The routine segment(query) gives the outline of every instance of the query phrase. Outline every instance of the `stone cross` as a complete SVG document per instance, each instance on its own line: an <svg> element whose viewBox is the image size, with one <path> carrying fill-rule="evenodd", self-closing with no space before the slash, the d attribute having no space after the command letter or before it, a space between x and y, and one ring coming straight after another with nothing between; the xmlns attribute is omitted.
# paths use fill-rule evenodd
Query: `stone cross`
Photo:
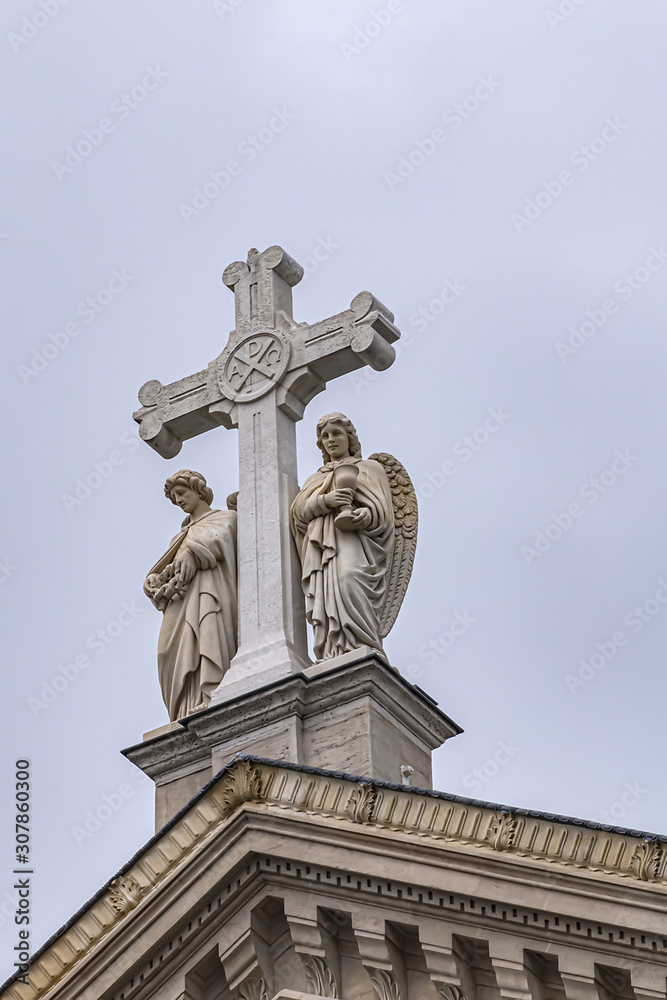
<svg viewBox="0 0 667 1000"><path fill-rule="evenodd" d="M223 352L202 371L165 386L155 379L144 384L138 393L142 408L133 414L141 438L167 460L179 453L183 441L220 425L239 430L238 564L239 568L239 649L228 673L212 699L212 705L309 665L299 559L290 532L289 509L298 490L295 423L303 416L305 406L332 379L368 365L379 371L388 368L396 357L392 343L400 337L391 312L369 292L358 293L347 310L313 324L295 322L292 315L292 288L303 278L303 269L278 245L261 252L250 250L246 262L231 262L221 279L234 293L236 325Z"/></svg>

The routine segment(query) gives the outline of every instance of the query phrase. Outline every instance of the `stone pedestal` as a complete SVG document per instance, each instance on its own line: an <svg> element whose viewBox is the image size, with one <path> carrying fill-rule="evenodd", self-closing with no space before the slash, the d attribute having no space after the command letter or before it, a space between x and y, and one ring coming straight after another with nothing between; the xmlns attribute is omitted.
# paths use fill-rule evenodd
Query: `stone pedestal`
<svg viewBox="0 0 667 1000"><path fill-rule="evenodd" d="M145 741L122 752L156 782L156 829L160 828L237 753L247 753L271 759L331 769L402 784L401 765L413 768L411 784L426 788L432 788L431 752L462 730L425 693L409 682L375 653L366 654L357 660L326 669L325 664L285 678L181 720L179 729L167 728L161 735L147 734Z"/></svg>

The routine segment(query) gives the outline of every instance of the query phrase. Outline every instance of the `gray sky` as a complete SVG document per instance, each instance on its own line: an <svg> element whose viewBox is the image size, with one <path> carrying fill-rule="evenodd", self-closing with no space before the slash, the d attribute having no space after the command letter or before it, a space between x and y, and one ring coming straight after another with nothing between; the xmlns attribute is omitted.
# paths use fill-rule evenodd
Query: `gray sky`
<svg viewBox="0 0 667 1000"><path fill-rule="evenodd" d="M397 362L386 374L358 373L338 380L310 404L299 429L301 479L319 465L313 429L321 413L342 409L356 423L364 451L388 450L404 461L420 494L420 540L412 584L386 649L395 665L434 696L466 731L434 755L437 789L656 831L667 830L662 753L667 605L664 318L667 259L664 116L666 7L660 2L608 0L380 0L376 3L314 0L100 0L96 3L6 0L0 13L5 146L0 241L6 311L2 373L5 473L0 601L4 614L4 722L0 736L0 980L12 967L13 761L28 756L33 770L34 946L66 920L153 832L152 785L118 752L166 720L154 660L160 617L141 592L143 577L179 526L179 513L161 494L166 474L185 465L205 472L221 503L236 486L236 433L221 429L187 443L172 463L138 443L132 418L138 388L151 377L166 383L202 368L220 352L233 325L233 298L219 279L225 265L277 242L310 271L295 291L295 318L311 322L344 308L365 287L390 306L405 337ZM104 815L94 835L82 836L87 814Z"/></svg>

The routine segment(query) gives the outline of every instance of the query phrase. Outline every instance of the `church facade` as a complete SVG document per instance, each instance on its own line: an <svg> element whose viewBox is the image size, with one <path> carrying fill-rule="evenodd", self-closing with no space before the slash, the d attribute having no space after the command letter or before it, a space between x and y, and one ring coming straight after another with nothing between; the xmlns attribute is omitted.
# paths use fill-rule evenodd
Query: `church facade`
<svg viewBox="0 0 667 1000"><path fill-rule="evenodd" d="M28 984L9 980L0 992L10 1000L312 1000L658 1000L665 997L667 970L667 838L528 810L495 805L345 770L240 752L217 770L226 709L217 706L193 718L192 727L170 730L125 753L156 778L159 810L188 796L188 787L216 771L138 853L33 957ZM313 699L323 711L347 671L357 682L335 727L358 725L356 737L329 752L349 765L353 754L379 752L396 743L378 723L391 724L403 739L393 763L408 749L458 731L427 697L373 656L320 674ZM308 697L277 686L250 731L232 736L238 745L261 742L274 749L295 738L296 757L328 756L302 737L311 717ZM391 717L391 707L410 695L415 703Z"/></svg>

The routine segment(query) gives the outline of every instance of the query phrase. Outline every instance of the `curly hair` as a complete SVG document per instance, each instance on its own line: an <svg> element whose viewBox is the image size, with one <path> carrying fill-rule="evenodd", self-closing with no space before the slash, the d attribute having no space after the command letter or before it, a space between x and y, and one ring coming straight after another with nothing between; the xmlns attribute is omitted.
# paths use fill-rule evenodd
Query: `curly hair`
<svg viewBox="0 0 667 1000"><path fill-rule="evenodd" d="M211 488L207 486L205 477L201 473L191 470L185 469L177 472L168 478L165 483L164 492L166 496L172 503L176 504L172 496L172 491L175 486L184 486L192 490L208 504L212 503L214 494Z"/></svg>
<svg viewBox="0 0 667 1000"><path fill-rule="evenodd" d="M361 458L362 454L360 442L355 428L350 419L340 412L334 412L325 415L319 419L316 427L317 439L317 444L321 451L325 463L329 462L330 458L325 449L322 442L321 437L324 426L328 423L332 423L340 425L346 432L348 436L350 456L357 458Z"/></svg>

